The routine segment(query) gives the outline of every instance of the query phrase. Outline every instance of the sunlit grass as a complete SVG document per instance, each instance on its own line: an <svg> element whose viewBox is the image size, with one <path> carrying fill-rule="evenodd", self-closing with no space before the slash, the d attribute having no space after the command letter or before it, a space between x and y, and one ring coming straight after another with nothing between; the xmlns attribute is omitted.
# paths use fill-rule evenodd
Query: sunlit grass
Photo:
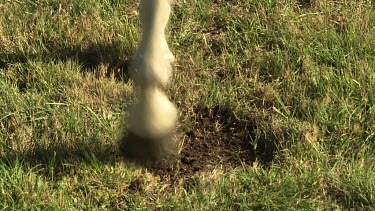
<svg viewBox="0 0 375 211"><path fill-rule="evenodd" d="M172 185L169 180L153 174L147 169L122 162L118 150L118 141L126 125L125 117L127 109L134 101L132 82L126 74L126 66L139 41L140 31L137 10L138 0L39 1L0 1L0 208L7 210L31 209L64 210L120 210L133 209L208 210L212 209L235 210L371 210L375 208L375 69L375 14L373 1L324 1L320 0L278 1L243 0L237 1L176 1L168 32L168 41L177 59L175 77L167 92L180 111L179 133L183 133L202 118L202 113L217 110L236 118L236 122L251 122L248 140L258 150L271 151L274 156L265 162L262 158L230 170L218 166L212 171L203 171L190 178L183 178ZM211 122L220 131L221 125L217 122Z"/></svg>

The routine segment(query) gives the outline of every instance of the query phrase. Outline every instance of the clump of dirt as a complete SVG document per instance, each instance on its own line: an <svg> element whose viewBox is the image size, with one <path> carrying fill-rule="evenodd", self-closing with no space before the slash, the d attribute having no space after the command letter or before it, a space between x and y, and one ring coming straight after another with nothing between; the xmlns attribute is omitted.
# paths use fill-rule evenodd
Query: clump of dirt
<svg viewBox="0 0 375 211"><path fill-rule="evenodd" d="M249 164L257 160L266 163L270 162L273 158L273 147L266 146L267 140L260 140L255 150L251 140L255 137L256 123L255 125L256 116L250 116L245 120L239 120L227 110L221 110L217 107L212 109L201 109L195 112L198 114L196 120L184 134L184 144L180 155L176 158L161 162L147 167L151 172L163 178L168 178L173 182L183 178L189 178L198 173L216 168L229 169L240 167L244 164Z"/></svg>

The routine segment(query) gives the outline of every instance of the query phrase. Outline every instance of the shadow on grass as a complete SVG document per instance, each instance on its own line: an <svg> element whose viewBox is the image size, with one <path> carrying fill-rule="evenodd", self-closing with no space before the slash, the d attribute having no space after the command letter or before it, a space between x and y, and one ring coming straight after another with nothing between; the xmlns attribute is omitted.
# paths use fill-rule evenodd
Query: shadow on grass
<svg viewBox="0 0 375 211"><path fill-rule="evenodd" d="M312 7L314 5L314 1L312 0L297 0L298 6L302 9L306 9Z"/></svg>
<svg viewBox="0 0 375 211"><path fill-rule="evenodd" d="M109 43L92 43L88 45L64 46L63 44L52 42L45 42L43 50L33 53L24 52L0 53L0 69L4 69L11 64L18 63L25 63L31 60L35 60L47 62L59 62L57 61L65 62L69 60L77 61L81 65L83 71L93 71L99 66L104 64L104 65L108 66L107 76L114 73L116 78L122 80L128 80L128 71L129 59L133 53L122 48L124 44L118 41L113 41Z"/></svg>
<svg viewBox="0 0 375 211"><path fill-rule="evenodd" d="M35 146L28 150L17 152L8 149L0 158L1 163L12 166L16 162L22 162L26 167L30 167L40 174L51 179L59 179L66 175L74 173L77 169L77 168L83 164L88 164L94 168L103 165L115 165L115 163L119 161L119 153L117 147L113 144L107 144L97 140L89 143L85 143L63 144L65 143L57 144L51 144L48 146Z"/></svg>

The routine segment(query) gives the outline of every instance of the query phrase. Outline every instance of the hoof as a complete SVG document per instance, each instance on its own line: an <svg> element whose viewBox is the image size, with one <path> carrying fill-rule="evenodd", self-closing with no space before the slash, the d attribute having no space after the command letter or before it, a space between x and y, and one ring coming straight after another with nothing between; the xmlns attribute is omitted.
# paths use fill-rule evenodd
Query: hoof
<svg viewBox="0 0 375 211"><path fill-rule="evenodd" d="M129 131L127 135L121 140L120 146L120 150L124 158L135 162L143 164L150 163L154 163L162 160L166 158L174 155L173 151L172 142L172 136L168 135L156 137L143 137L136 134L130 131Z"/></svg>

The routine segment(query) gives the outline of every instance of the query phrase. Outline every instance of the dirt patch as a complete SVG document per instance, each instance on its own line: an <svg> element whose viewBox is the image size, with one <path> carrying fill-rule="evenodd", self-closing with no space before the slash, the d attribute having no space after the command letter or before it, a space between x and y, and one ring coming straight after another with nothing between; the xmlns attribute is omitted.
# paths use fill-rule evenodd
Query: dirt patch
<svg viewBox="0 0 375 211"><path fill-rule="evenodd" d="M184 139L183 149L177 159L162 162L147 167L151 172L163 178L169 179L173 182L185 178L189 178L200 172L211 170L216 168L220 168L224 170L240 167L245 164L250 164L256 160L266 164L273 160L273 155L274 147L269 145L269 141L263 140L258 141L257 147L255 150L252 141L255 137L255 132L257 125L255 124L256 116L250 116L245 120L239 120L232 114L228 111L215 108L213 109L202 109L198 111L196 121L192 123L190 129L185 131L183 135Z"/></svg>

